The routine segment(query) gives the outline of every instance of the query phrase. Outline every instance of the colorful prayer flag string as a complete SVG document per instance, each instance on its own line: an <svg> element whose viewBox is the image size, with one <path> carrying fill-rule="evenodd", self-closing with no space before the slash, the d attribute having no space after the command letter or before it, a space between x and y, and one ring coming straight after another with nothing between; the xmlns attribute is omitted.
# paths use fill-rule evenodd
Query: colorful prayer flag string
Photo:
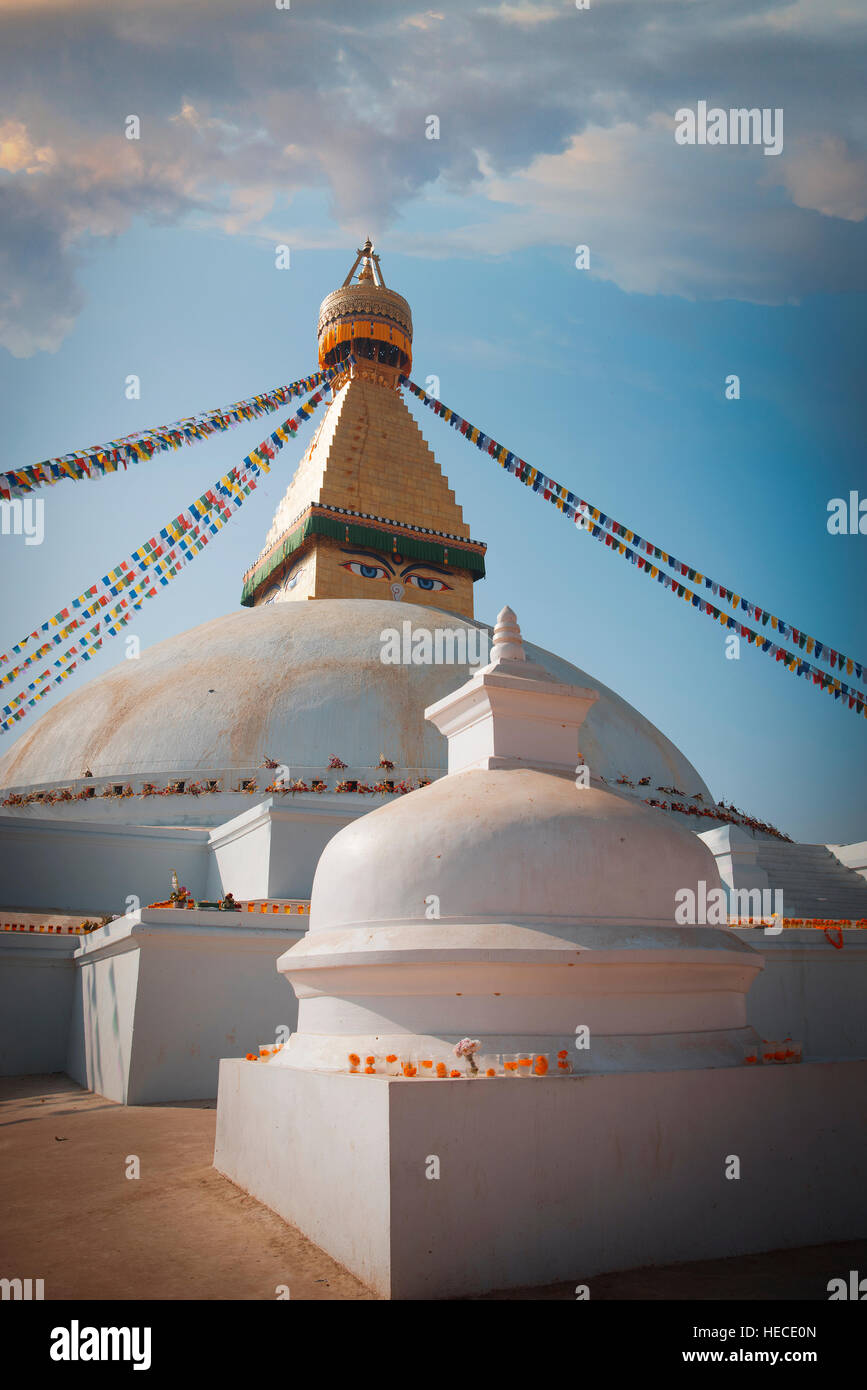
<svg viewBox="0 0 867 1390"><path fill-rule="evenodd" d="M157 560L170 541L176 541L200 522L218 503L224 492L231 494L230 475L226 475L178 516L134 553L130 560L125 561L93 584L67 606L16 643L8 653L0 655L0 669L23 651L28 644L55 627L59 630L35 652L12 670L0 678L0 686L7 683L49 650L51 645L57 645L86 620L106 605L111 597L116 597L135 578L130 561L138 562L148 555ZM244 464L248 466L273 456L316 407L308 402L244 459ZM350 362L343 363L317 374L325 384ZM318 393L310 399L318 404L323 397Z"/></svg>
<svg viewBox="0 0 867 1390"><path fill-rule="evenodd" d="M151 430L143 430L106 443L47 460L32 466L0 473L0 498L10 500L67 478L77 480L102 476L151 458L155 453L179 448L233 427L245 421L273 411L295 398L311 392L333 375L333 370L323 370L289 384L251 397L226 408L209 411Z"/></svg>
<svg viewBox="0 0 867 1390"><path fill-rule="evenodd" d="M814 684L847 701L848 707L867 717L867 696L859 689L828 675L796 654L775 644L767 637L726 614L651 563L650 556L709 589L726 602L783 635L789 635L798 646L836 668L862 679L864 664L847 657L717 583L614 520L521 459L438 400L431 397L403 374L399 379L419 400L512 474L581 527L708 616L720 621L800 676L811 677Z"/></svg>
<svg viewBox="0 0 867 1390"><path fill-rule="evenodd" d="M32 683L0 709L0 732L6 732L52 689L75 670L80 660L87 660L101 647L104 633L115 636L145 599L153 597L204 548L246 500L283 446L312 415L325 396L319 389L247 456L188 507L105 576L13 648L14 653L52 626L59 626L58 642L97 613L101 622L52 663L54 669L44 670ZM38 659L56 641L53 637L16 668L16 674ZM327 379L346 367L349 359L322 374ZM110 596L120 596L120 602L109 609Z"/></svg>

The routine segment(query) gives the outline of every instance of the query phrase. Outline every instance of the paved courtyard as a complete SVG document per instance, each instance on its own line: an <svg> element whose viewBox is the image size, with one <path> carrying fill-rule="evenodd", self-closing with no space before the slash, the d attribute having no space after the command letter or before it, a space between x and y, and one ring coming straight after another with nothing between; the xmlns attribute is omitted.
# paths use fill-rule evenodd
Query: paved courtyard
<svg viewBox="0 0 867 1390"><path fill-rule="evenodd" d="M377 1296L323 1251L212 1168L216 1110L212 1101L127 1108L85 1091L63 1075L0 1078L0 1277L43 1278L46 1300L117 1299L271 1300L283 1284L295 1300L371 1300ZM487 1295L495 1299L574 1299L575 1284L588 1282L592 1300L669 1299L826 1300L828 1279L867 1266L867 1241L594 1276L582 1282L580 1270L568 1285ZM140 1177L132 1180L125 1175L131 1156L139 1159Z"/></svg>

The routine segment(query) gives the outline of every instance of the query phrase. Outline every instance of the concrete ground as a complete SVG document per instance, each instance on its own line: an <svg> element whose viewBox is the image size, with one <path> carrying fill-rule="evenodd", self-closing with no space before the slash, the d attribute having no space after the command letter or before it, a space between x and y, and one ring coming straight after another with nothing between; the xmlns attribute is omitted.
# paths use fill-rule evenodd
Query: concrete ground
<svg viewBox="0 0 867 1390"><path fill-rule="evenodd" d="M214 1101L127 1108L83 1089L63 1075L0 1079L0 1277L44 1278L45 1300L118 1299L274 1300L278 1286L287 1285L292 1299L372 1299L376 1296L341 1266L269 1210L231 1184L212 1168L216 1110ZM129 1155L140 1159L140 1178L125 1177Z"/></svg>
<svg viewBox="0 0 867 1390"><path fill-rule="evenodd" d="M62 1074L0 1079L0 1277L43 1278L46 1300L119 1299L274 1300L278 1286L286 1286L293 1300L372 1300L376 1295L296 1230L216 1172L212 1166L216 1111L214 1101L127 1108L83 1090ZM586 1280L592 1300L827 1300L827 1280L867 1266L867 1240L674 1266L598 1275ZM489 1299L574 1300L580 1273L567 1285L490 1294ZM126 1177L133 1156L139 1158L139 1178Z"/></svg>

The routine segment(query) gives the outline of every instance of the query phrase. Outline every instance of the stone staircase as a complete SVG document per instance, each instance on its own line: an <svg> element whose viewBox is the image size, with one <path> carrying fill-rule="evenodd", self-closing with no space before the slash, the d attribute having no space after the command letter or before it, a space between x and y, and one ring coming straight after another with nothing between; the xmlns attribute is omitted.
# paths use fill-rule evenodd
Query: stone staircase
<svg viewBox="0 0 867 1390"><path fill-rule="evenodd" d="M771 889L783 889L784 916L842 919L867 919L867 880L854 870L847 867L829 851L825 845L789 843L770 839L756 839L756 866L764 871Z"/></svg>

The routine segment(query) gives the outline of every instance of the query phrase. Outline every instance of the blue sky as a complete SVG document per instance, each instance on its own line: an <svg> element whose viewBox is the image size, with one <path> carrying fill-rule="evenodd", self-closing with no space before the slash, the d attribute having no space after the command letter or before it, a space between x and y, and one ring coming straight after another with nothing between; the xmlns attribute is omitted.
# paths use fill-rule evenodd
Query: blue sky
<svg viewBox="0 0 867 1390"><path fill-rule="evenodd" d="M865 537L827 534L827 500L867 486L863 462L865 124L855 58L866 27L845 5L657 6L602 5L591 19L563 5L293 5L288 15L218 0L206 30L158 3L147 27L133 5L80 4L72 30L66 3L0 4L7 102L0 116L0 393L7 468L233 401L314 370L317 305L342 280L365 233L377 239L386 278L413 306L416 381L437 374L445 402L609 514L836 648L866 660ZM581 533L413 401L411 407L456 492L473 535L488 542L488 578L476 587L476 614L487 619L511 602L529 639L559 652L622 693L679 745L718 794L802 840L864 839L867 722L742 643L740 661L726 660L724 632ZM96 483L64 484L46 492L44 545L0 539L2 650L130 552L266 433L256 421L228 435ZM309 434L285 450L269 481L195 562L133 624L145 647L231 609ZM785 107L786 148L775 160L757 148L693 149L673 144L673 110L706 96L712 103ZM121 659L110 647L63 686L64 693ZM121 123L130 110L142 114L142 141L124 141ZM441 141L424 140L424 117L440 113ZM292 247L291 270L274 269L276 243ZM591 245L590 270L574 268L575 244ZM127 374L141 376L141 400L124 399ZM724 399L725 376L740 376L741 400Z"/></svg>

